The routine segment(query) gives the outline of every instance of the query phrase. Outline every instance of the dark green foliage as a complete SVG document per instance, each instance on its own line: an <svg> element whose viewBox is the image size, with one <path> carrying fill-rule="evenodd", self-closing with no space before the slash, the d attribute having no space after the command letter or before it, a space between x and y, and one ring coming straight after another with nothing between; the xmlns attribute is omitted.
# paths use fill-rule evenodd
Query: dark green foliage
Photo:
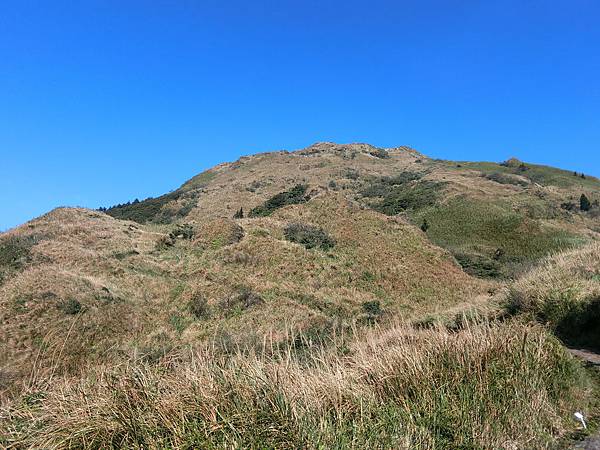
<svg viewBox="0 0 600 450"><path fill-rule="evenodd" d="M192 297L188 303L188 309L193 316L197 319L205 319L210 317L210 309L207 301L205 297L198 293L195 293Z"/></svg>
<svg viewBox="0 0 600 450"><path fill-rule="evenodd" d="M577 205L573 202L572 202L568 201L570 202L565 202L561 204L561 208L568 211L576 211L577 209Z"/></svg>
<svg viewBox="0 0 600 450"><path fill-rule="evenodd" d="M262 217L271 215L274 211L287 205L304 203L310 199L306 195L307 185L300 185L300 184L287 191L282 192L272 197L263 204L252 209L249 214L249 217Z"/></svg>
<svg viewBox="0 0 600 450"><path fill-rule="evenodd" d="M104 210L107 214L117 219L124 220L131 220L142 224L152 221L160 212L163 206L172 201L178 200L182 193L177 191L172 193L166 194L157 198L149 198L143 201L116 205Z"/></svg>
<svg viewBox="0 0 600 450"><path fill-rule="evenodd" d="M335 190L337 189L337 184L335 180L330 180L328 184L329 188Z"/></svg>
<svg viewBox="0 0 600 450"><path fill-rule="evenodd" d="M303 245L306 249L319 248L323 250L328 250L334 247L336 243L334 239L326 232L321 228L306 224L298 223L294 223L287 226L284 230L284 237L291 242L297 243Z"/></svg>
<svg viewBox="0 0 600 450"><path fill-rule="evenodd" d="M236 211L236 212L233 217L235 219L242 219L244 216L243 208L241 206L240 209Z"/></svg>
<svg viewBox="0 0 600 450"><path fill-rule="evenodd" d="M123 204L116 205L109 208L100 208L99 210L117 219L124 220L131 220L143 224L150 222L166 224L172 222L177 219L185 217L193 208L196 204L197 192L184 192L179 190L156 198L151 198L141 201L137 200ZM185 203L177 209L163 209L166 205L177 200L181 200Z"/></svg>
<svg viewBox="0 0 600 450"><path fill-rule="evenodd" d="M407 210L418 210L426 207L435 205L441 184L439 183L425 181L412 185L406 185L396 186L389 190L387 194L383 196L382 201L372 206L377 210L387 215L395 215Z"/></svg>
<svg viewBox="0 0 600 450"><path fill-rule="evenodd" d="M420 227L421 231L422 230L425 234L429 228L429 224L427 220L428 219L424 219Z"/></svg>
<svg viewBox="0 0 600 450"><path fill-rule="evenodd" d="M405 185L422 178L423 174L415 172L406 171L392 177L382 177L372 180L362 189L361 194L365 197L373 198L374 197L385 197L391 195L394 188Z"/></svg>
<svg viewBox="0 0 600 450"><path fill-rule="evenodd" d="M59 309L64 313L68 315L75 315L81 312L82 308L81 303L77 300L73 298L70 298L60 304L59 305Z"/></svg>
<svg viewBox="0 0 600 450"><path fill-rule="evenodd" d="M497 258L492 259L484 256L472 254L458 254L454 256L465 272L471 275L483 278L496 278L502 276L501 266Z"/></svg>
<svg viewBox="0 0 600 450"><path fill-rule="evenodd" d="M591 203L588 198L585 194L582 194L580 198L580 210L585 212L590 210L591 206Z"/></svg>
<svg viewBox="0 0 600 450"><path fill-rule="evenodd" d="M374 301L369 301L363 302L362 307L363 311L368 314L374 316L378 316L382 314L382 310L381 308L380 301L376 300Z"/></svg>
<svg viewBox="0 0 600 450"><path fill-rule="evenodd" d="M193 227L189 224L179 224L169 233L169 237L173 240L178 239L183 239L190 240L194 238L195 234Z"/></svg>
<svg viewBox="0 0 600 450"><path fill-rule="evenodd" d="M378 148L374 149L369 152L370 154L371 155L377 158L384 159L389 159L390 157L389 153L385 150L383 149Z"/></svg>

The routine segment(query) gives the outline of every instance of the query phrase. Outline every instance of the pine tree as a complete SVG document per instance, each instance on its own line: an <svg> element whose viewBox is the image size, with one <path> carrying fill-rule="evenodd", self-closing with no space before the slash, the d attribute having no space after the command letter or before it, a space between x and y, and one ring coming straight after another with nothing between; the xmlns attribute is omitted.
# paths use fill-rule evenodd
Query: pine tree
<svg viewBox="0 0 600 450"><path fill-rule="evenodd" d="M589 211L591 207L591 204L589 200L585 194L582 194L580 198L580 210L583 211Z"/></svg>
<svg viewBox="0 0 600 450"><path fill-rule="evenodd" d="M426 233L429 228L429 225L427 219L424 219L423 222L420 227L422 231Z"/></svg>

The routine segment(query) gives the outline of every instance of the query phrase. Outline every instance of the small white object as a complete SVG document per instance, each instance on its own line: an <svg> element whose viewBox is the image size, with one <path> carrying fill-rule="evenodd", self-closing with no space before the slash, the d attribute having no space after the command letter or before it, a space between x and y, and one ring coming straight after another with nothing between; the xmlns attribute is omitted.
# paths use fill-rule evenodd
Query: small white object
<svg viewBox="0 0 600 450"><path fill-rule="evenodd" d="M580 412L579 411L574 413L575 418L581 422L585 430L587 427L584 417L584 415Z"/></svg>

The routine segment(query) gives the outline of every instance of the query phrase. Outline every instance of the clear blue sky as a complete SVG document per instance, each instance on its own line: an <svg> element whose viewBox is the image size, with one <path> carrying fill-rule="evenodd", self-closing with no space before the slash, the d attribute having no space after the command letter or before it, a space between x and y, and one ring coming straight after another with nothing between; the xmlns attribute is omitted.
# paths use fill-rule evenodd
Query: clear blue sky
<svg viewBox="0 0 600 450"><path fill-rule="evenodd" d="M319 1L81 0L1 0L0 5L0 230L12 227L60 205L102 206L168 192L205 168L257 151L301 148L316 141L367 142L380 146L410 145L431 156L449 159L498 161L514 155L522 159L600 175L600 4L597 0L533 1L398 1Z"/></svg>

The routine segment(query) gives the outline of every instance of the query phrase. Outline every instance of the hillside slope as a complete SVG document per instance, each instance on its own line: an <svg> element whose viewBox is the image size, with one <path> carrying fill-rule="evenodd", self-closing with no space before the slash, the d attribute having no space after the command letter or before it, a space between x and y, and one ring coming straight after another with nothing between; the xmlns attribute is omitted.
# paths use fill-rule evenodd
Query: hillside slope
<svg viewBox="0 0 600 450"><path fill-rule="evenodd" d="M61 374L76 374L94 365L134 360L156 361L178 346L213 340L230 347L259 345L266 333L280 343L294 342L293 334L301 332L316 339L363 324L421 317L458 305L482 301L508 277L512 277L547 254L597 239L600 231L596 207L586 212L578 211L578 198L583 192L593 201L600 198L600 183L594 178L529 164L456 163L432 160L408 147L382 149L364 144L340 145L321 142L301 151L265 153L222 164L201 174L165 196L99 211L61 208L3 235L0 294L0 391L5 398L38 378Z"/></svg>

